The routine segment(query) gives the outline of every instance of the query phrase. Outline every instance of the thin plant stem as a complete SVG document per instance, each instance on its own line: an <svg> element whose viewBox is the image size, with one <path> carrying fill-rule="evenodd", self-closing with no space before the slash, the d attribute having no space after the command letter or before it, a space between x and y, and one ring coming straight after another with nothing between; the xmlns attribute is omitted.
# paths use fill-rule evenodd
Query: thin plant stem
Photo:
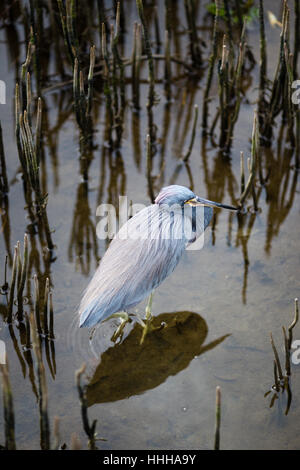
<svg viewBox="0 0 300 470"><path fill-rule="evenodd" d="M294 311L294 318L291 324L289 325L288 330L288 345L289 349L291 348L293 333L292 334L293 329L298 322L299 318L299 313L298 298L295 298L294 306L295 304Z"/></svg>
<svg viewBox="0 0 300 470"><path fill-rule="evenodd" d="M146 143L147 149L146 154L147 152L147 159L146 157L147 163L147 173L148 189L150 198L153 204L155 198L153 189L152 172L152 161L151 142L150 135L148 134L146 138Z"/></svg>
<svg viewBox="0 0 300 470"><path fill-rule="evenodd" d="M18 299L18 318L20 322L23 318L22 314L23 310L23 293L25 285L26 277L27 277L28 261L28 235L26 234L25 233L24 238L23 259L20 274L20 279L18 285L17 297Z"/></svg>
<svg viewBox="0 0 300 470"><path fill-rule="evenodd" d="M14 246L14 253L12 270L12 274L10 286L9 299L8 306L7 321L8 323L12 323L12 314L14 299L14 294L16 281L17 271L17 265L19 253L18 252L18 246Z"/></svg>
<svg viewBox="0 0 300 470"><path fill-rule="evenodd" d="M241 189L241 193L242 195L245 189L245 178L244 161L244 154L242 150L240 153L240 178L241 184L240 182Z"/></svg>
<svg viewBox="0 0 300 470"><path fill-rule="evenodd" d="M36 273L34 276L34 307L35 317L35 321L39 335L42 334L42 330L40 316L40 304L39 287L39 283Z"/></svg>

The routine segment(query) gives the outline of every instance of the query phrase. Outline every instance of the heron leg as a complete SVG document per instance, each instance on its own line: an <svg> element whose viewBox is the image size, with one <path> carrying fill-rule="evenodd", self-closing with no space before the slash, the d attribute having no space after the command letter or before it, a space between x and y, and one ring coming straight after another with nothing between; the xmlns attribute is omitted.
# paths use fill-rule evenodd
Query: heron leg
<svg viewBox="0 0 300 470"><path fill-rule="evenodd" d="M96 326L94 327L93 327L90 333L89 340L92 341L93 336L96 330Z"/></svg>
<svg viewBox="0 0 300 470"><path fill-rule="evenodd" d="M147 334L149 332L157 330L161 330L166 325L162 324L158 327L154 327L152 323L153 319L152 312L152 308L153 292L152 292L149 297L145 312L146 313L144 321L141 321L142 326L143 330L142 335L140 342L140 345L142 345Z"/></svg>
<svg viewBox="0 0 300 470"><path fill-rule="evenodd" d="M119 318L121 319L121 323L113 334L111 338L111 341L116 342L119 337L121 342L122 339L124 331L124 329L127 323L131 321L128 314L125 312L119 312L114 314L113 314L108 318Z"/></svg>

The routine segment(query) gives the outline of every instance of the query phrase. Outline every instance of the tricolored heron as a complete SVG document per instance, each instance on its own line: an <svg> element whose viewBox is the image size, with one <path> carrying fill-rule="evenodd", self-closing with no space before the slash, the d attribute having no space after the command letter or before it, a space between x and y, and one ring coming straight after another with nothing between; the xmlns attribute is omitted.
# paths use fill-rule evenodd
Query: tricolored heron
<svg viewBox="0 0 300 470"><path fill-rule="evenodd" d="M237 211L235 207L207 200L197 196L188 188L177 185L171 185L162 189L155 200L155 203L143 209L125 223L111 242L84 294L79 307L80 321L80 327L91 327L110 317L120 317L122 322L115 335L115 339L121 334L126 323L129 319L128 312L146 297L150 295L146 317L149 321L150 316L149 309L152 299L152 293L176 267L185 249L203 233L211 220L213 213L212 206ZM147 320L146 324L142 322L145 332L150 324Z"/></svg>

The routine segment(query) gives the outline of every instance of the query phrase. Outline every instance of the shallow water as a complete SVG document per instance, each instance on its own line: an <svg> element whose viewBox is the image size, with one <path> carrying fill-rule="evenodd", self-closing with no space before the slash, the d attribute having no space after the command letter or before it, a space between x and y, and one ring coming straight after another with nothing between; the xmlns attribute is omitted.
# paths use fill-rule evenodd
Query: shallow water
<svg viewBox="0 0 300 470"><path fill-rule="evenodd" d="M60 418L61 441L69 444L72 432L77 432L84 447L87 440L82 427L79 401L74 378L75 371L86 361L90 380L89 417L98 420L97 431L106 440L97 445L103 449L211 449L213 445L215 418L215 387L220 384L222 393L221 449L299 449L299 402L300 366L292 365L291 387L292 401L289 413L285 415L286 393L280 394L273 407L269 407L271 396L263 397L273 384L273 354L269 337L272 331L283 365L284 356L281 326L289 326L293 318L294 298L299 296L299 184L291 151L280 134L280 119L276 129L272 148L266 150L266 172L270 167L270 177L259 198L259 214L240 217L219 211L213 226L206 230L203 250L186 252L176 270L156 291L153 300L153 313L156 317L168 313L173 318L168 328L150 336L140 351L138 343L139 326L134 323L126 327L123 343L114 347L110 337L117 323L113 320L100 326L91 345L88 331L78 329L76 311L82 293L105 250L105 243L92 236L97 225L96 208L100 203L117 201L120 193L134 203L150 204L146 174L146 153L147 115L145 107L148 86L146 82L141 86L141 111L137 114L127 105L121 149L110 155L104 140L105 106L103 95L95 93L94 145L87 192L80 173L79 131L72 108L70 87L46 88L43 95L47 106L48 123L44 123L44 163L42 167L43 187L48 194L48 215L55 245L55 260L49 264L42 256L37 237L30 237L30 247L35 238L40 257L31 271L43 279L50 275L54 302L56 376L54 381L46 364L51 426L55 415ZM237 201L239 194L240 150L249 156L253 114L256 105L259 70L259 26L257 20L248 27L248 41L257 59L257 64L248 76L247 100L243 100L235 131L230 160L225 160L215 147L201 138L201 112L197 128L196 140L189 161L191 180L185 166L178 175L175 183L191 186L198 195L230 204L232 191ZM153 113L157 131L157 151L152 173L160 175L155 182L155 192L173 180L178 160L189 146L194 104L198 104L201 111L206 74L203 78L181 78L172 85L173 101L167 106L162 83L155 86L160 100ZM0 106L1 119L9 183L9 206L0 235L1 265L4 266L5 255L30 227L25 204L14 132L14 104L15 66L7 34L8 28L3 27L0 31L1 78L7 83L7 104ZM38 406L27 371L25 377L6 325L1 320L0 333L6 344L14 401L17 445L19 449L39 448ZM277 63L280 30L270 26L266 19L269 76L273 77ZM132 42L131 26L137 18L134 1L128 1L124 55L129 56ZM218 103L216 80L211 91L214 97L210 105L210 120ZM20 64L24 59L23 28L16 23L20 44ZM189 313L189 319L180 333L173 320L183 321ZM161 31L164 23L163 2L159 2ZM265 1L265 10L271 9L280 18L271 1ZM209 45L210 30L203 28L201 33ZM3 440L3 415L0 413L0 444ZM128 84L125 95L130 102L132 88ZM293 338L300 338L300 328L297 324ZM162 65L156 67L157 76L163 77ZM173 73L180 75L180 67L172 65ZM188 46L181 40L181 54ZM145 64L142 69L145 79L148 71ZM250 264L245 266L245 249ZM145 301L137 310L143 312Z"/></svg>

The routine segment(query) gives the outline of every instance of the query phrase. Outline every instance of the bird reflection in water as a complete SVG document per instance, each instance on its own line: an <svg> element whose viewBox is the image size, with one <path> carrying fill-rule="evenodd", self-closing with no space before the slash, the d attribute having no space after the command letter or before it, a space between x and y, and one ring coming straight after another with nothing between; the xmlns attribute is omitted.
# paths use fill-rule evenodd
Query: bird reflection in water
<svg viewBox="0 0 300 470"><path fill-rule="evenodd" d="M88 406L98 403L112 402L145 392L158 386L170 376L175 375L186 368L193 358L215 347L226 339L230 335L225 335L205 345L204 343L208 333L208 328L204 319L197 313L186 311L170 313L163 313L153 319L154 325L159 325L165 322L169 327L154 331L146 336L142 348L140 345L141 325L137 323L124 340L106 350L101 356L100 361L87 386L87 398Z"/></svg>

